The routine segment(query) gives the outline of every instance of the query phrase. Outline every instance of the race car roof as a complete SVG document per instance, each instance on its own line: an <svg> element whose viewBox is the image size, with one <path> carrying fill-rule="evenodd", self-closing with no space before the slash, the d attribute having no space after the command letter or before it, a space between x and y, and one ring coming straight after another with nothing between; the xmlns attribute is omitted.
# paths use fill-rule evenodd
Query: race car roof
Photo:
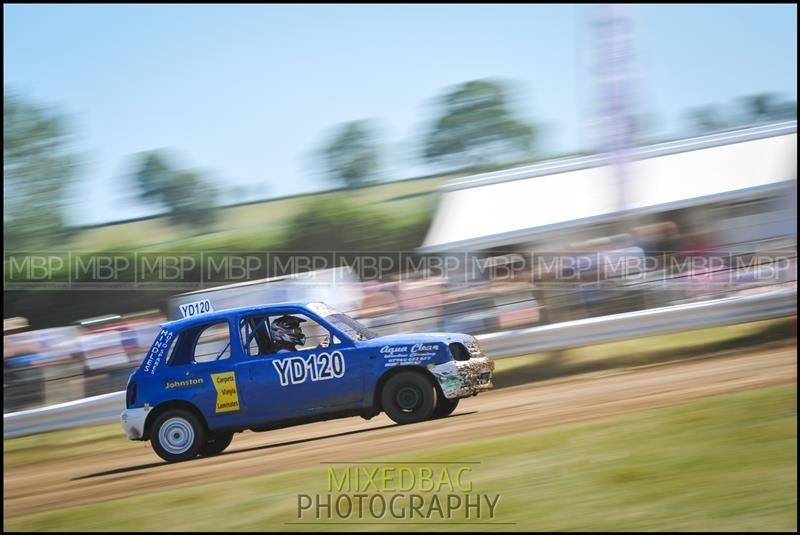
<svg viewBox="0 0 800 535"><path fill-rule="evenodd" d="M619 178L613 157L601 155L552 161L514 169L465 177L448 183L440 189L440 199L431 227L419 252L472 251L523 242L543 234L583 224L610 220L625 215L656 212L756 194L763 191L792 187L796 183L797 157L796 120L633 149L626 167L624 210L619 203Z"/></svg>
<svg viewBox="0 0 800 535"><path fill-rule="evenodd" d="M243 313L255 313L277 311L288 308L301 308L306 310L311 303L307 302L281 302L279 303L274 303L224 309L162 323L160 327L172 330L185 328L197 324L215 320L226 320L233 315Z"/></svg>

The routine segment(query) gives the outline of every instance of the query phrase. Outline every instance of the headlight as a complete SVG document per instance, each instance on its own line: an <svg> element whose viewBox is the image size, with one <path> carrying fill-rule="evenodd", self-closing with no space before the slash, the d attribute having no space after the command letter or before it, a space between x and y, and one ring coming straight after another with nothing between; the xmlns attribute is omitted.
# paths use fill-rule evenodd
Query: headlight
<svg viewBox="0 0 800 535"><path fill-rule="evenodd" d="M470 352L460 343L455 342L450 344L449 343L449 347L452 358L457 361L468 361L470 358Z"/></svg>

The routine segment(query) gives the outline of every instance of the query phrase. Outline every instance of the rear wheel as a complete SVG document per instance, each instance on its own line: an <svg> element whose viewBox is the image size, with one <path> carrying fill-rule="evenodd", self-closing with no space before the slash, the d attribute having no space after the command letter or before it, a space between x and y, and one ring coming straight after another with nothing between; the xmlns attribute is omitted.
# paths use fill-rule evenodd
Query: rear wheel
<svg viewBox="0 0 800 535"><path fill-rule="evenodd" d="M200 448L199 455L205 457L217 455L226 449L230 444L233 437L233 433L212 433L214 432L208 434L206 441Z"/></svg>
<svg viewBox="0 0 800 535"><path fill-rule="evenodd" d="M459 403L459 398L451 399L445 398L444 396L440 396L433 414L433 418L442 418L450 415L457 407Z"/></svg>
<svg viewBox="0 0 800 535"><path fill-rule="evenodd" d="M390 378L383 387L381 394L381 404L384 411L392 420L399 424L405 424L414 423L430 419L433 415L437 402L437 392L432 382L419 373L407 371L399 373Z"/></svg>
<svg viewBox="0 0 800 535"><path fill-rule="evenodd" d="M206 440L206 430L195 414L188 411L179 409L174 409L167 411L159 416L153 424L153 431L151 435L151 443L154 450L161 458L169 462L175 462L184 461L196 457Z"/></svg>

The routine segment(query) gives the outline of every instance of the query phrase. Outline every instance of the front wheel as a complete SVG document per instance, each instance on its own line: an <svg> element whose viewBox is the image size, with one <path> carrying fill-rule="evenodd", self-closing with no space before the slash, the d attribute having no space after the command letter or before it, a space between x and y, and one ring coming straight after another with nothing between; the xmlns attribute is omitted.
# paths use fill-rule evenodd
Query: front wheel
<svg viewBox="0 0 800 535"><path fill-rule="evenodd" d="M381 404L384 411L390 419L399 424L405 424L414 423L430 419L433 415L437 402L437 392L432 382L418 372L400 372L389 379L384 386L381 393Z"/></svg>
<svg viewBox="0 0 800 535"><path fill-rule="evenodd" d="M206 434L204 426L194 414L184 410L174 409L166 411L155 420L151 437L151 443L154 450L160 457L168 462L176 462L188 460L197 456L206 439Z"/></svg>
<svg viewBox="0 0 800 535"><path fill-rule="evenodd" d="M233 433L210 433L206 441L200 449L199 455L205 457L217 455L226 449L231 443L233 437Z"/></svg>
<svg viewBox="0 0 800 535"><path fill-rule="evenodd" d="M433 418L442 418L451 415L457 407L459 403L459 398L450 399L440 396L437 404L433 414Z"/></svg>

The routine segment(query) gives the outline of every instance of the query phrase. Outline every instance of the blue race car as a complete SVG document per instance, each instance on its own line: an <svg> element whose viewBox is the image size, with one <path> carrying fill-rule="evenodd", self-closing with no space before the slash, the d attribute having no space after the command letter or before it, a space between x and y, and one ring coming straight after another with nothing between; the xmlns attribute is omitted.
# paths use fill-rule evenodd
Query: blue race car
<svg viewBox="0 0 800 535"><path fill-rule="evenodd" d="M139 368L130 377L127 388L126 409L121 415L122 425L130 440L150 440L157 455L170 462L220 454L230 443L234 433L245 430L264 431L311 422L351 416L370 419L382 411L400 425L451 415L460 400L490 388L494 363L483 354L477 341L471 335L442 333L379 336L350 317L321 303L283 303L207 312L164 324Z"/></svg>

